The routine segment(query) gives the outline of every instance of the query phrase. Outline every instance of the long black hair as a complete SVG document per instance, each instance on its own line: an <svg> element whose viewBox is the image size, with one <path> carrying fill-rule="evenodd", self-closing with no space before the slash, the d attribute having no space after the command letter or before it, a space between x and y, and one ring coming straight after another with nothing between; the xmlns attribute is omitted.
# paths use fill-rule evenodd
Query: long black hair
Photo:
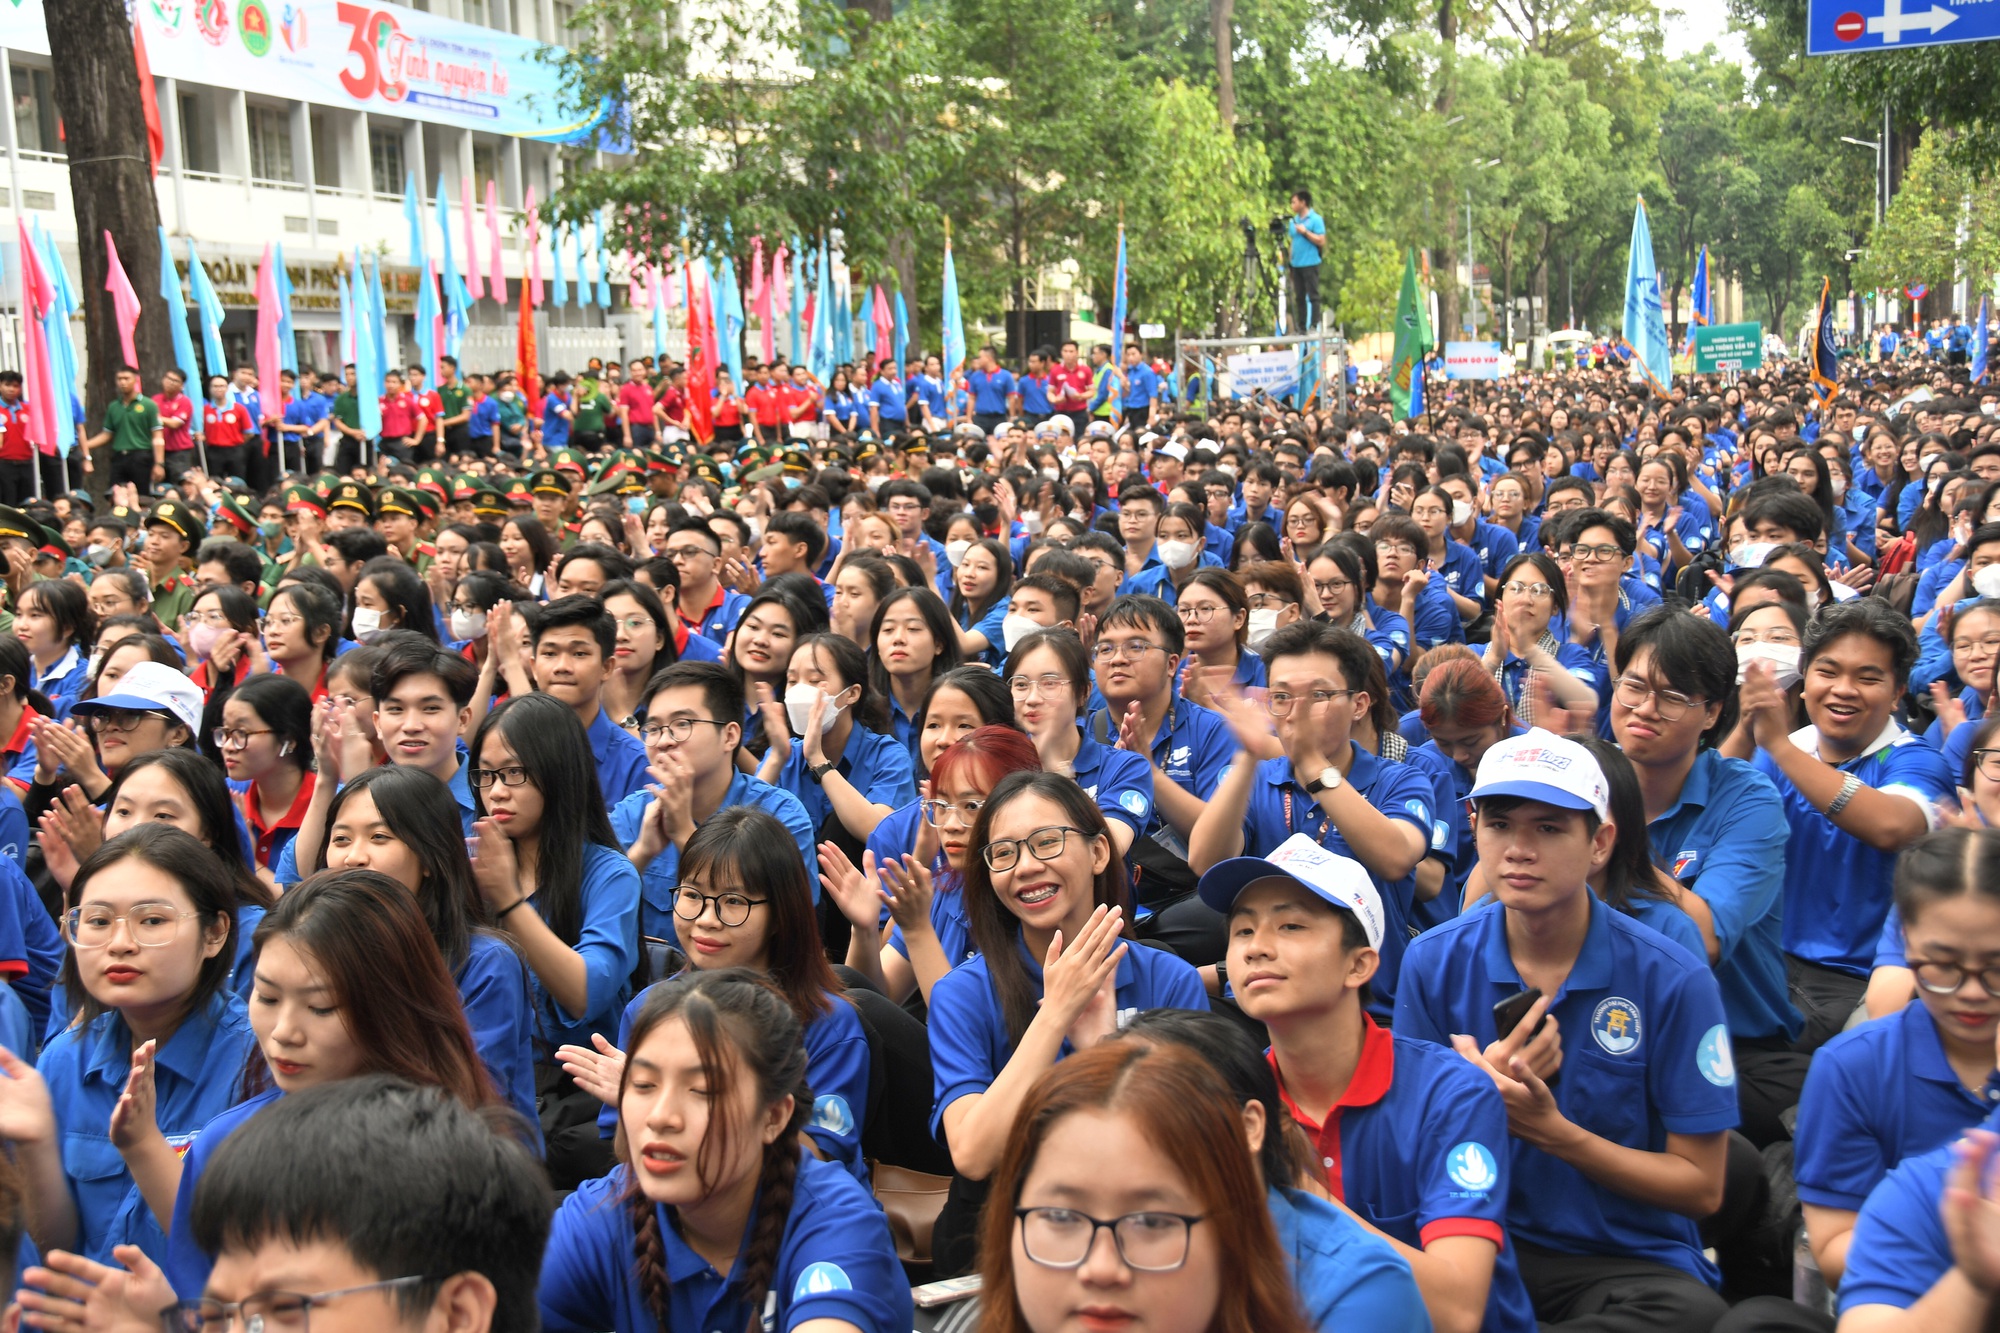
<svg viewBox="0 0 2000 1333"><path fill-rule="evenodd" d="M175 747L142 754L121 769L108 789L102 805L108 816L118 812L125 786L138 773L154 767L165 770L185 792L202 830L194 836L214 853L231 879L240 903L267 909L276 901L274 892L249 870L254 850L240 821L236 805L219 766L191 748Z"/></svg>
<svg viewBox="0 0 2000 1333"><path fill-rule="evenodd" d="M366 562L349 596L347 609L348 637L353 638L352 621L358 590L363 582L372 584L377 594L397 616L396 623L382 628L418 632L437 643L438 637L432 599L427 585L409 564L396 556L381 556Z"/></svg>
<svg viewBox="0 0 2000 1333"><path fill-rule="evenodd" d="M491 925L490 912L476 888L463 840L460 808L447 786L427 771L405 765L386 764L369 769L343 785L326 814L319 845L312 851L308 873L326 868L334 828L348 802L361 793L371 797L381 822L415 854L423 875L415 899L448 967L455 973L466 962L475 928Z"/></svg>
<svg viewBox="0 0 2000 1333"><path fill-rule="evenodd" d="M679 875L680 883L701 882L717 893L712 877L719 872L729 873L735 881L733 889L762 895L767 901L766 972L802 1024L808 1024L831 1010L829 994L841 988L821 945L811 884L795 846L779 820L763 809L740 805L727 807L701 823L680 854Z"/></svg>
<svg viewBox="0 0 2000 1333"><path fill-rule="evenodd" d="M1631 916L1636 900L1647 898L1668 900L1668 894L1655 875L1643 797L1634 767L1619 747L1593 734L1576 734L1570 737L1592 753L1606 778L1610 819L1617 833L1609 860L1601 873L1603 883L1599 897L1614 908Z"/></svg>
<svg viewBox="0 0 2000 1333"><path fill-rule="evenodd" d="M581 888L584 852L590 843L617 851L623 850L611 828L588 736L573 710L549 694L533 693L502 703L481 722L471 745L471 763L479 765L488 735L498 731L545 801L538 833L536 907L557 937L574 948L582 927ZM473 796L478 815L487 814L484 793L475 786Z"/></svg>
<svg viewBox="0 0 2000 1333"><path fill-rule="evenodd" d="M880 658L879 643L882 623L892 608L904 601L912 602L924 621L935 646L934 656L929 668L931 679L960 666L963 661L958 641L958 629L943 601L932 587L914 586L896 589L878 603L869 628L866 648L869 658L871 683L876 692L886 699L891 697L890 676Z"/></svg>

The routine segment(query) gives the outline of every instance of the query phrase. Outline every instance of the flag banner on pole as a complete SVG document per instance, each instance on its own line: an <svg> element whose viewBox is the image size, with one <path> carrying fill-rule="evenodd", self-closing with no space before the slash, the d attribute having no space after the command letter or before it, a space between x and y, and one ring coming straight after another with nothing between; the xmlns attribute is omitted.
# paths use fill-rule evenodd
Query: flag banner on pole
<svg viewBox="0 0 2000 1333"><path fill-rule="evenodd" d="M795 364L804 359L806 354L802 330L806 301L804 274L805 256L799 236L793 235L789 249L791 259L789 319L790 331L790 360Z"/></svg>
<svg viewBox="0 0 2000 1333"><path fill-rule="evenodd" d="M339 355L342 365L355 364L357 357L355 333L356 325L355 308L352 300L351 279L346 275L337 275L337 282L340 326L339 333Z"/></svg>
<svg viewBox="0 0 2000 1333"><path fill-rule="evenodd" d="M278 305L279 327L279 362L282 369L291 371L296 377L298 370L297 349L292 310L294 290L286 268L282 243L276 243L274 247L274 279Z"/></svg>
<svg viewBox="0 0 2000 1333"><path fill-rule="evenodd" d="M690 258L684 266L687 319L688 409L689 428L697 443L706 445L713 439L714 431L712 414L713 396L717 385L716 332L712 322L713 297L699 285L697 274L703 262Z"/></svg>
<svg viewBox="0 0 2000 1333"><path fill-rule="evenodd" d="M362 433L371 438L379 436L381 429L381 397L383 390L383 372L381 344L369 278L358 247L353 251L353 303L356 321L355 340L356 393Z"/></svg>
<svg viewBox="0 0 2000 1333"><path fill-rule="evenodd" d="M489 295L504 307L507 301L507 291L503 265L503 244L496 182L489 178L485 192L485 207L489 247L489 262L487 272Z"/></svg>
<svg viewBox="0 0 2000 1333"><path fill-rule="evenodd" d="M1391 367L1390 397L1397 416L1405 419L1423 412L1422 363L1431 343L1427 304L1417 282L1414 250L1406 251L1406 263L1396 309Z"/></svg>
<svg viewBox="0 0 2000 1333"><path fill-rule="evenodd" d="M580 223L573 223L568 227L572 246L573 272L573 286L576 302L579 307L587 306L591 300L591 290L585 279L583 230Z"/></svg>
<svg viewBox="0 0 2000 1333"><path fill-rule="evenodd" d="M1691 315L1688 333L1682 348L1683 354L1690 354L1694 347L1694 328L1707 326L1712 323L1712 311L1709 279L1707 247L1703 245L1699 251L1690 293Z"/></svg>
<svg viewBox="0 0 2000 1333"><path fill-rule="evenodd" d="M104 234L107 268L105 289L111 296L124 364L135 366L139 363L135 342L136 328L140 318L141 308L138 296L123 266L111 230L105 229Z"/></svg>
<svg viewBox="0 0 2000 1333"><path fill-rule="evenodd" d="M667 357L666 282L657 268L652 268L649 285L651 291L654 357L657 364L665 364Z"/></svg>
<svg viewBox="0 0 2000 1333"><path fill-rule="evenodd" d="M550 229L550 238L552 261L552 306L559 308L569 303L570 289L562 262L563 228L558 224Z"/></svg>
<svg viewBox="0 0 2000 1333"><path fill-rule="evenodd" d="M440 308L431 270L428 266L418 274L418 293L414 320L413 337L417 352L416 363L422 367L428 383L437 384L437 342L434 332Z"/></svg>
<svg viewBox="0 0 2000 1333"><path fill-rule="evenodd" d="M608 209L601 207L596 214L595 222L596 260L597 274L595 295L597 306L608 310L613 303L609 277L608 224Z"/></svg>
<svg viewBox="0 0 2000 1333"><path fill-rule="evenodd" d="M521 283L517 315L516 373L531 417L539 415L540 385L538 351L533 298L528 281Z"/></svg>
<svg viewBox="0 0 2000 1333"><path fill-rule="evenodd" d="M280 300L274 247L267 242L258 272L256 291L257 307L254 360L259 378L259 414L266 419L257 423L260 435L267 421L283 421L285 402L280 374L282 369Z"/></svg>
<svg viewBox="0 0 2000 1333"><path fill-rule="evenodd" d="M525 226L524 235L527 282L531 290L531 304L537 308L543 303L544 295L540 250L539 217L534 190L530 186L525 201Z"/></svg>
<svg viewBox="0 0 2000 1333"><path fill-rule="evenodd" d="M947 388L954 385L965 365L966 353L962 312L949 233L947 228L943 258L942 331L943 375Z"/></svg>
<svg viewBox="0 0 2000 1333"><path fill-rule="evenodd" d="M1972 339L1970 369L1972 383L1984 383L1988 372L1989 354L1989 295L1982 294L1978 316Z"/></svg>
<svg viewBox="0 0 2000 1333"><path fill-rule="evenodd" d="M1813 341L1809 357L1809 377L1814 394L1823 408L1837 390L1838 363L1833 322L1834 303L1831 296L1830 278L1823 278L1823 288L1816 312Z"/></svg>
<svg viewBox="0 0 2000 1333"><path fill-rule="evenodd" d="M426 254L424 231L420 218L421 196L418 182L413 169L407 172L404 200L404 212L409 234L409 264L413 267L422 267Z"/></svg>
<svg viewBox="0 0 2000 1333"><path fill-rule="evenodd" d="M466 257L465 265L468 300L476 302L482 294L480 267L475 240L475 214L472 176L466 175L461 178L460 204L463 246Z"/></svg>
<svg viewBox="0 0 2000 1333"><path fill-rule="evenodd" d="M220 332L223 311L220 300L199 258L192 238L188 238L189 276L192 297L195 303L202 337L204 360L209 376L220 375L227 377L229 371Z"/></svg>
<svg viewBox="0 0 2000 1333"><path fill-rule="evenodd" d="M720 262L725 286L721 304L724 316L722 335L723 363L727 365L734 383L739 387L745 382L742 349L744 333L747 327L747 316L736 274L733 260L726 258Z"/></svg>
<svg viewBox="0 0 2000 1333"><path fill-rule="evenodd" d="M190 390L190 397L199 404L206 396L188 324L188 312L179 273L175 265L165 228L158 227L161 258L160 295L167 305L176 364Z"/></svg>
<svg viewBox="0 0 2000 1333"><path fill-rule="evenodd" d="M894 298L894 356L896 372L899 376L907 360L907 352L909 323L905 299L900 288Z"/></svg>
<svg viewBox="0 0 2000 1333"><path fill-rule="evenodd" d="M1113 366L1123 366L1122 357L1127 316L1127 264L1125 231L1121 221L1118 230L1118 239L1113 292L1113 303L1111 320L1113 339Z"/></svg>
<svg viewBox="0 0 2000 1333"><path fill-rule="evenodd" d="M1671 358L1652 241L1643 199L1636 203L1630 243L1622 330L1623 340L1632 353L1632 361L1656 392L1666 394L1672 378Z"/></svg>
<svg viewBox="0 0 2000 1333"><path fill-rule="evenodd" d="M17 223L20 262L24 395L26 399L31 442L40 447L54 446L58 441L59 432L57 403L60 399L45 324L55 305L54 289L43 267L25 220Z"/></svg>

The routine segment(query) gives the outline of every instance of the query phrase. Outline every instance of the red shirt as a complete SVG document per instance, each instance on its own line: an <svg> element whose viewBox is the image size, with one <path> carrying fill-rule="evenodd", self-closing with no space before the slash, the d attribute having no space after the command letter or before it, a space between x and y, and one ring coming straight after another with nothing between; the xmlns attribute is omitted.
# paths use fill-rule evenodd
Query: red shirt
<svg viewBox="0 0 2000 1333"><path fill-rule="evenodd" d="M658 409L668 423L684 427L687 423L687 400L685 394L669 385L657 397Z"/></svg>
<svg viewBox="0 0 2000 1333"><path fill-rule="evenodd" d="M444 416L442 400L437 392L428 390L416 396L419 409L425 420L424 434L434 432L438 422Z"/></svg>
<svg viewBox="0 0 2000 1333"><path fill-rule="evenodd" d="M616 400L617 405L627 409L631 423L650 427L654 424L655 397L647 385L637 381L627 381L619 391Z"/></svg>
<svg viewBox="0 0 2000 1333"><path fill-rule="evenodd" d="M809 385L788 384L779 389L778 396L783 408L785 420L791 422L809 422L818 418L819 393Z"/></svg>
<svg viewBox="0 0 2000 1333"><path fill-rule="evenodd" d="M0 461L24 462L32 460L32 449L27 435L28 415L25 399L10 403L0 402Z"/></svg>
<svg viewBox="0 0 2000 1333"><path fill-rule="evenodd" d="M383 395L380 400L381 423L381 436L392 439L408 437L416 433L415 425L418 409L417 397L405 391L400 393Z"/></svg>
<svg viewBox="0 0 2000 1333"><path fill-rule="evenodd" d="M718 391L713 398L712 423L718 426L738 426L741 422L743 399L735 394L725 396Z"/></svg>
<svg viewBox="0 0 2000 1333"><path fill-rule="evenodd" d="M216 448L231 448L239 445L255 431L255 425L247 408L240 403L233 402L220 406L211 401L203 405L204 438L208 446Z"/></svg>
<svg viewBox="0 0 2000 1333"><path fill-rule="evenodd" d="M271 867L279 850L278 835L285 833L296 834L313 794L316 775L306 771L293 803L282 818L267 827L262 822L261 804L254 785L242 793L240 799L244 821L253 838L257 865Z"/></svg>
<svg viewBox="0 0 2000 1333"><path fill-rule="evenodd" d="M1047 391L1052 407L1059 412L1085 411L1093 378L1089 366L1080 362L1072 368L1059 364L1050 368L1047 377Z"/></svg>
<svg viewBox="0 0 2000 1333"><path fill-rule="evenodd" d="M783 389L760 383L751 386L744 395L746 401L752 409L756 423L761 426L777 426L785 421L785 407Z"/></svg>
<svg viewBox="0 0 2000 1333"><path fill-rule="evenodd" d="M179 427L163 427L164 447L169 452L193 449L192 422L195 414L192 402L185 393L171 396L154 394L153 400L159 408L163 418L171 416L180 417L184 423Z"/></svg>

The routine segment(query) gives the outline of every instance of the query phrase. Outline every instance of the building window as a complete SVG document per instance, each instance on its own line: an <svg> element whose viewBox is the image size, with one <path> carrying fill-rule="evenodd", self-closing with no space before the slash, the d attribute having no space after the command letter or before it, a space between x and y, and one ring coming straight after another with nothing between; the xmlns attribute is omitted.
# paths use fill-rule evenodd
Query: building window
<svg viewBox="0 0 2000 1333"><path fill-rule="evenodd" d="M290 115L287 110L252 104L247 107L252 177L259 180L289 182L295 181Z"/></svg>
<svg viewBox="0 0 2000 1333"><path fill-rule="evenodd" d="M17 141L23 151L61 156L64 151L59 129L59 117L54 103L51 70L15 65L11 71Z"/></svg>
<svg viewBox="0 0 2000 1333"><path fill-rule="evenodd" d="M484 201L487 184L498 179L499 173L498 149L495 145L475 143L473 149L473 169L476 199L480 202Z"/></svg>
<svg viewBox="0 0 2000 1333"><path fill-rule="evenodd" d="M571 28L575 20L577 5L574 0L552 0L553 37L555 42L566 45L573 40Z"/></svg>
<svg viewBox="0 0 2000 1333"><path fill-rule="evenodd" d="M482 26L491 26L487 0L461 0L462 17L465 22Z"/></svg>
<svg viewBox="0 0 2000 1333"><path fill-rule="evenodd" d="M337 132L325 115L316 112L311 114L310 125L314 182L318 188L335 189L341 188L340 155Z"/></svg>
<svg viewBox="0 0 2000 1333"><path fill-rule="evenodd" d="M220 169L213 123L203 99L196 93L183 93L179 99L179 113L182 165L185 170L213 174L218 174Z"/></svg>
<svg viewBox="0 0 2000 1333"><path fill-rule="evenodd" d="M372 183L375 194L400 197L404 193L405 177L402 132L397 129L371 129L369 134Z"/></svg>

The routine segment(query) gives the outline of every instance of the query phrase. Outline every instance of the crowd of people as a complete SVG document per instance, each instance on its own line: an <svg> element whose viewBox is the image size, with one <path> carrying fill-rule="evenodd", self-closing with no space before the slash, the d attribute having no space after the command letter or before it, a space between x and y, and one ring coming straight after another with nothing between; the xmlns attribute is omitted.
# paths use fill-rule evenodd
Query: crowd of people
<svg viewBox="0 0 2000 1333"><path fill-rule="evenodd" d="M307 430L282 434L235 383L208 386L235 444L169 447L132 370L120 375L109 494L96 501L58 468L0 508L0 1140L0 1251L16 1255L19 1322L52 1333L306 1333L307 1324L451 1330L1231 1330L1977 1330L2000 1308L2000 1110L2000 391L1914 344L1817 395L1801 369L1686 379L1659 393L1606 368L1434 385L1428 415L1392 421L1383 385L1360 384L1348 404L1173 400L1141 356L1043 348L1012 373L990 347L930 401L923 367L763 368L733 421L719 392L700 440L679 366L591 367L538 402L498 375L384 407L381 438L350 437L351 387Z"/></svg>

